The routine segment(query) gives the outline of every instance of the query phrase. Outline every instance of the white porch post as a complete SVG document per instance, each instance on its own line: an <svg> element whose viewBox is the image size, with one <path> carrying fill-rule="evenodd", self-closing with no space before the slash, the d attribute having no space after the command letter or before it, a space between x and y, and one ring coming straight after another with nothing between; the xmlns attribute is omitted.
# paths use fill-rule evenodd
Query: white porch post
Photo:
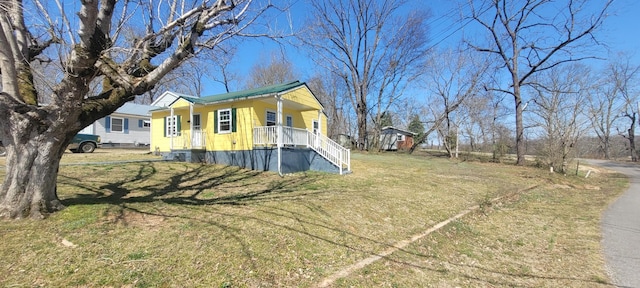
<svg viewBox="0 0 640 288"><path fill-rule="evenodd" d="M319 147L320 143L320 135L322 135L322 109L318 110L318 128L316 138L316 143L314 143L315 147Z"/></svg>
<svg viewBox="0 0 640 288"><path fill-rule="evenodd" d="M318 110L318 130L319 134L322 134L322 109Z"/></svg>
<svg viewBox="0 0 640 288"><path fill-rule="evenodd" d="M173 132L176 128L176 124L174 120L174 109L172 106L170 109L170 118L167 124L167 126L171 125L171 129L167 129L170 131L166 131L170 133L170 150L173 150L173 138L174 134Z"/></svg>
<svg viewBox="0 0 640 288"><path fill-rule="evenodd" d="M189 148L193 150L194 129L193 131L193 103L190 103L189 108L190 119L189 121L190 125L189 126L190 136L189 143L190 141Z"/></svg>
<svg viewBox="0 0 640 288"><path fill-rule="evenodd" d="M276 118L277 132L277 145L278 153L277 151L278 161L278 172L281 176L282 175L281 168L282 155L281 149L283 145L283 136L282 117L283 113L282 108L282 99L281 95L276 95L277 103L277 114Z"/></svg>

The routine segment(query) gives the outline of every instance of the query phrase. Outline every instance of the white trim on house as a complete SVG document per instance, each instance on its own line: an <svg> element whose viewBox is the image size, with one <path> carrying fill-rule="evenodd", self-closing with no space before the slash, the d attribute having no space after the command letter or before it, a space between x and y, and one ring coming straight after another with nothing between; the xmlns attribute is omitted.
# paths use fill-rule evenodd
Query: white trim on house
<svg viewBox="0 0 640 288"><path fill-rule="evenodd" d="M183 96L191 97L191 96L184 94L168 91L166 91L153 101L150 106L161 107L167 107L180 97Z"/></svg>

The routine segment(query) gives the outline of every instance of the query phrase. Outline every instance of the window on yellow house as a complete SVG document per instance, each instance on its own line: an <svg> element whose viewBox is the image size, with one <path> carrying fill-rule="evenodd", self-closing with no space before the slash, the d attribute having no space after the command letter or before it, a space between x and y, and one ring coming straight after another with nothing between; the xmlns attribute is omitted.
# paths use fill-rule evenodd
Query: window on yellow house
<svg viewBox="0 0 640 288"><path fill-rule="evenodd" d="M230 133L232 125L231 121L231 109L223 109L218 111L218 133Z"/></svg>
<svg viewBox="0 0 640 288"><path fill-rule="evenodd" d="M177 115L172 117L170 116L166 117L164 122L165 130L165 137L174 136L179 136L180 134L180 116Z"/></svg>
<svg viewBox="0 0 640 288"><path fill-rule="evenodd" d="M237 132L236 113L237 108L226 108L228 109L214 110L214 123L213 127L216 134L220 133L224 134L227 133Z"/></svg>
<svg viewBox="0 0 640 288"><path fill-rule="evenodd" d="M266 126L275 126L276 124L276 112L272 111L266 111Z"/></svg>
<svg viewBox="0 0 640 288"><path fill-rule="evenodd" d="M291 115L287 115L286 118L286 126L289 127L293 127L293 117Z"/></svg>

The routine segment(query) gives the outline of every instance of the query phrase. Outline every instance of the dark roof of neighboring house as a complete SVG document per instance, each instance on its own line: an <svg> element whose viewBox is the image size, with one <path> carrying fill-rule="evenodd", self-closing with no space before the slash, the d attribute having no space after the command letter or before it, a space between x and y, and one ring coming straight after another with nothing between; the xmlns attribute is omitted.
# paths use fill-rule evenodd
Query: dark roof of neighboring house
<svg viewBox="0 0 640 288"><path fill-rule="evenodd" d="M150 114L149 115L150 110L155 108L157 108L153 106L131 103L127 102L122 106L117 109L114 113L133 115L142 116L148 117Z"/></svg>
<svg viewBox="0 0 640 288"><path fill-rule="evenodd" d="M381 130L384 134L384 132L399 133L406 135L414 136L417 134L415 133L397 128L392 126L386 126L381 129Z"/></svg>
<svg viewBox="0 0 640 288"><path fill-rule="evenodd" d="M186 97L182 96L182 98L193 103L203 104L207 104L243 99L259 96L264 96L271 95L279 93L293 89L307 84L299 81L293 81L287 83L272 85L259 88L245 90L209 96L203 97Z"/></svg>

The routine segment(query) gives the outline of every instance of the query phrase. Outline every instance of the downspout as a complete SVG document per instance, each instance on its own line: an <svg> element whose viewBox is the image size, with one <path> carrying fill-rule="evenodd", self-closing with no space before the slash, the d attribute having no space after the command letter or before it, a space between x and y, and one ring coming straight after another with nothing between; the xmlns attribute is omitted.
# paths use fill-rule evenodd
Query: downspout
<svg viewBox="0 0 640 288"><path fill-rule="evenodd" d="M277 124L276 122L277 128L277 162L278 174L283 178L283 174L281 168L282 157L282 153L281 149L283 144L283 139L282 134L283 136L282 121L282 95L278 94L276 94L277 104L277 119L276 117Z"/></svg>

